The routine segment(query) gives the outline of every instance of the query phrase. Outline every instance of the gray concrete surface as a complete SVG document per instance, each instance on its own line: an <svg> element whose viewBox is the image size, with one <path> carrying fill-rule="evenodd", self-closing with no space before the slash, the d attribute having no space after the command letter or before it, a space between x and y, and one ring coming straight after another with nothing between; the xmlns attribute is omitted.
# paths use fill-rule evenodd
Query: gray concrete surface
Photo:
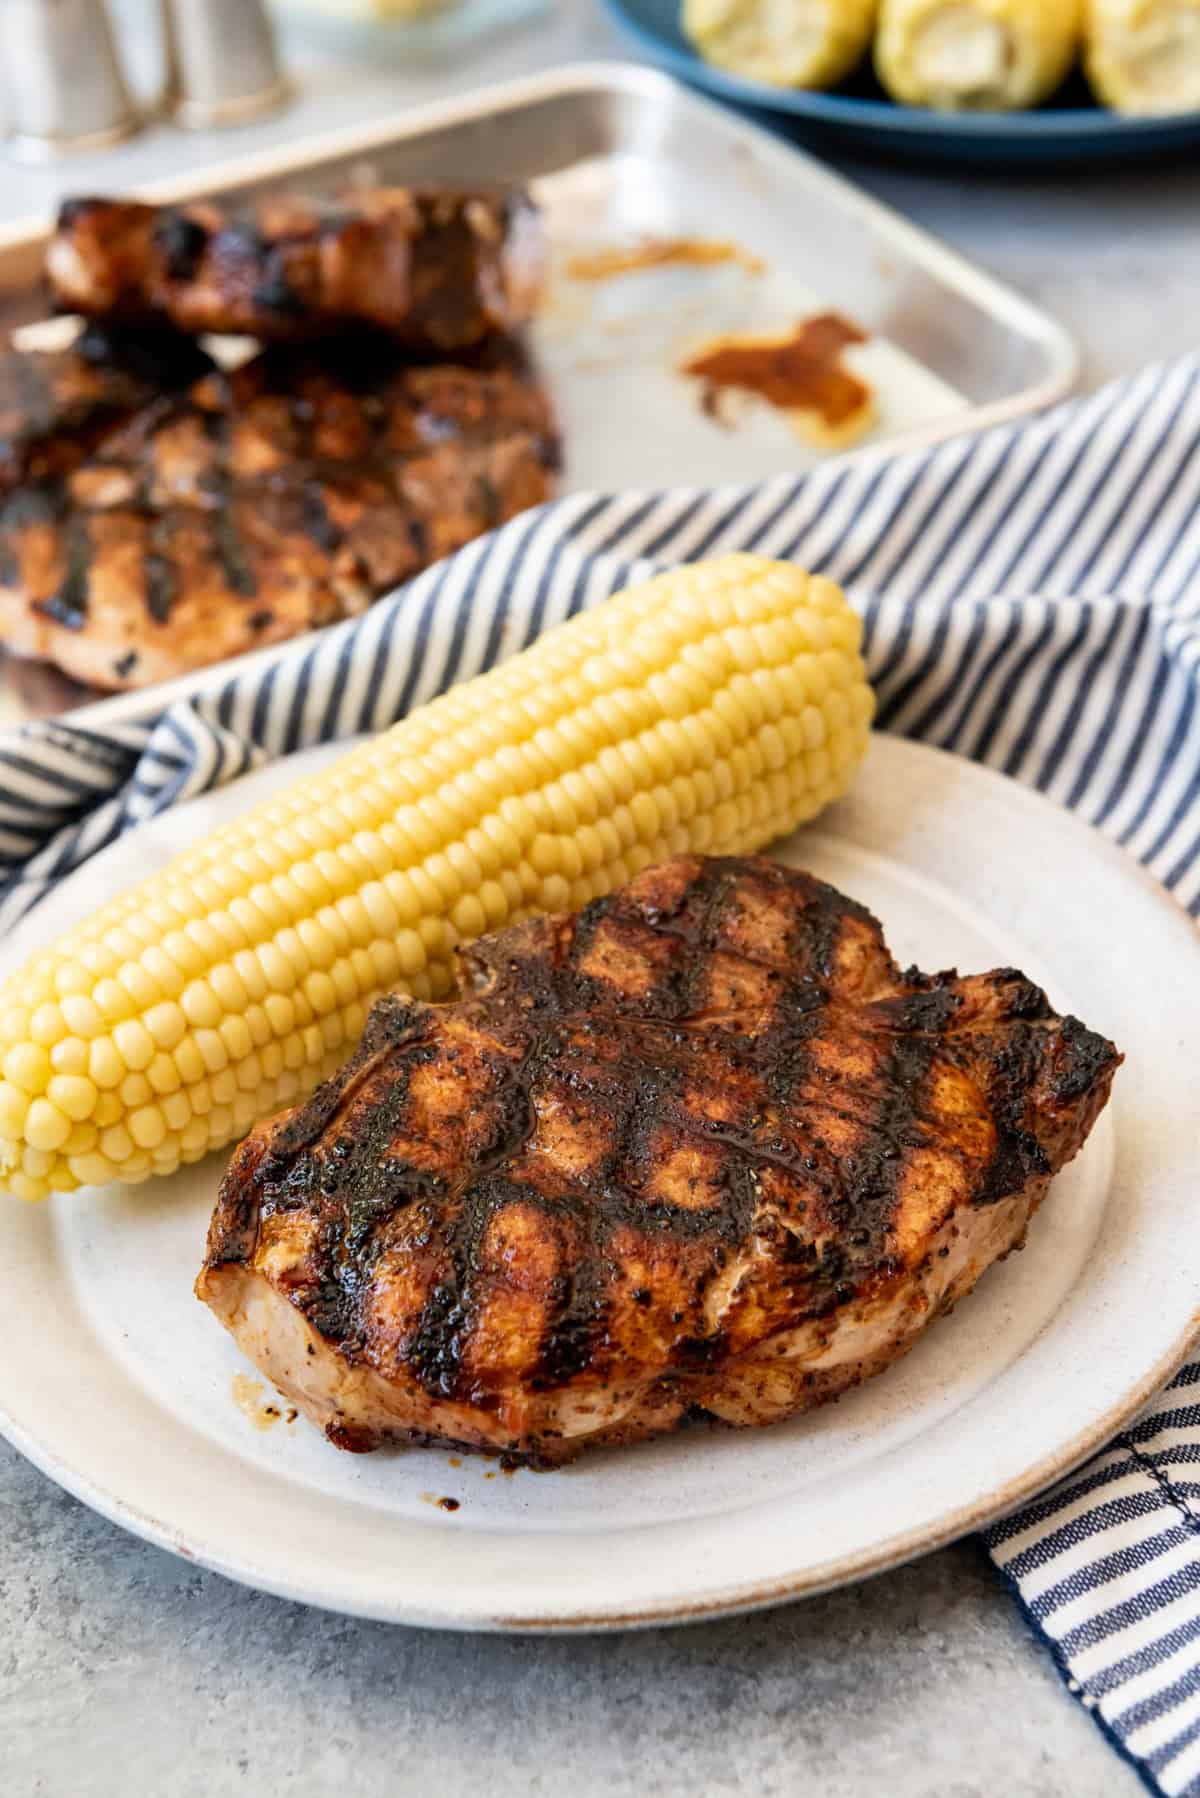
<svg viewBox="0 0 1200 1798"><path fill-rule="evenodd" d="M571 1639L468 1637L409 1631L329 1616L248 1592L137 1542L78 1506L0 1444L0 1789L7 1798L319 1798L434 1798L562 1794L569 1798L786 1798L799 1793L845 1798L1094 1798L1138 1789L1076 1705L1069 1701L973 1542L861 1587L761 1616L647 1634Z"/></svg>
<svg viewBox="0 0 1200 1798"><path fill-rule="evenodd" d="M856 1589L752 1619L633 1637L549 1641L437 1636L335 1619L240 1590L134 1541L67 1498L0 1443L0 1798L215 1798L280 1793L295 1798L527 1793L745 1795L818 1793L828 1798L1129 1798L1139 1786L1062 1688L973 1543ZM1200 266L1200 170L971 182L873 164L846 171L1058 314L1085 346L1088 384L1195 345ZM89 186L119 186L267 140L397 110L406 104L579 55L612 55L617 43L584 0L563 0L547 21L440 68L306 60L302 41L291 40L306 80L303 101L280 121L213 142L158 132L88 166ZM0 164L0 221L43 209L77 174L17 171ZM132 16L149 0L121 0Z"/></svg>

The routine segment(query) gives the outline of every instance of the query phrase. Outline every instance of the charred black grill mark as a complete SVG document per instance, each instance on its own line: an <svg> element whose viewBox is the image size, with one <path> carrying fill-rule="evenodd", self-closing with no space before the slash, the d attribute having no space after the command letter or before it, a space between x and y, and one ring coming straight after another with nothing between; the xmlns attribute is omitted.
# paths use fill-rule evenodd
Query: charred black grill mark
<svg viewBox="0 0 1200 1798"><path fill-rule="evenodd" d="M213 537L223 576L231 591L247 598L256 597L258 590L258 582L247 558L245 548L234 518L228 492L216 509L213 524Z"/></svg>
<svg viewBox="0 0 1200 1798"><path fill-rule="evenodd" d="M500 1077L489 1096L497 1112L492 1140L478 1148L467 1183L456 1200L446 1239L451 1273L432 1290L405 1354L415 1376L430 1394L451 1397L459 1391L463 1355L476 1321L481 1301L479 1251L487 1228L499 1211L512 1204L535 1204L549 1213L551 1208L526 1188L511 1181L500 1171L522 1150L533 1128L533 1111L524 1074L539 1050L532 1044L526 1056L497 1071Z"/></svg>
<svg viewBox="0 0 1200 1798"><path fill-rule="evenodd" d="M733 898L736 878L723 863L714 859L703 863L698 877L690 884L683 916L688 920L694 913L694 921L687 933L690 950L672 983L677 1009L670 1015L688 1015L693 1011L698 987L707 976L711 962L716 928Z"/></svg>
<svg viewBox="0 0 1200 1798"><path fill-rule="evenodd" d="M15 447L22 448L54 427L57 419L55 396L48 372L49 359L10 350L0 356L0 428Z"/></svg>
<svg viewBox="0 0 1200 1798"><path fill-rule="evenodd" d="M576 916L573 923L570 947L567 960L567 970L574 975L592 947L598 928L613 909L613 901L608 898L599 898L588 903Z"/></svg>
<svg viewBox="0 0 1200 1798"><path fill-rule="evenodd" d="M332 1342L362 1344L365 1329L364 1304L380 1249L379 1228L399 1213L416 1205L428 1207L430 1216L444 1203L444 1186L437 1176L388 1154L388 1149L408 1105L412 1069L438 1054L432 1045L417 1045L397 1060L386 1093L356 1125L354 1136L339 1137L334 1144L300 1148L286 1165L282 1180L263 1194L263 1216L277 1210L316 1209L319 1217L319 1245L315 1260L321 1275L316 1288L298 1296L298 1302L311 1324ZM275 1168L264 1166L264 1177L269 1180Z"/></svg>
<svg viewBox="0 0 1200 1798"><path fill-rule="evenodd" d="M925 1134L919 1123L924 1088L937 1048L937 1040L932 1034L897 1038L883 1064L879 1075L882 1097L875 1123L867 1129L855 1152L839 1165L839 1195L829 1207L841 1228L864 1233L866 1242L877 1252L893 1222L903 1168L909 1152L923 1142Z"/></svg>
<svg viewBox="0 0 1200 1798"><path fill-rule="evenodd" d="M73 631L80 631L85 627L87 620L86 610L78 610L71 606L61 592L34 603L33 609L63 628Z"/></svg>
<svg viewBox="0 0 1200 1798"><path fill-rule="evenodd" d="M20 487L0 501L0 582L17 588L22 582L21 537L27 531L59 526L67 511L67 499L62 483L44 482Z"/></svg>
<svg viewBox="0 0 1200 1798"><path fill-rule="evenodd" d="M64 577L57 591L36 605L36 609L63 627L77 632L87 624L90 576L93 548L86 518L72 517L66 524L64 534Z"/></svg>
<svg viewBox="0 0 1200 1798"><path fill-rule="evenodd" d="M795 926L805 945L813 975L824 983L830 981L836 972L837 956L848 918L878 930L878 925L872 914L864 907L824 884L817 883L816 890Z"/></svg>
<svg viewBox="0 0 1200 1798"><path fill-rule="evenodd" d="M0 529L18 531L27 527L57 524L64 516L68 507L67 494L60 483L49 482L22 488L8 497L0 507Z"/></svg>
<svg viewBox="0 0 1200 1798"><path fill-rule="evenodd" d="M317 481L308 481L303 488L301 498L301 528L313 543L327 553L334 553L343 543L343 533L330 516L322 489Z"/></svg>
<svg viewBox="0 0 1200 1798"><path fill-rule="evenodd" d="M297 321L305 317L308 311L308 303L289 283L286 254L281 249L268 258L263 276L252 296L252 303L255 307L280 318Z"/></svg>
<svg viewBox="0 0 1200 1798"><path fill-rule="evenodd" d="M150 552L144 558L145 604L150 617L157 623L167 624L177 595L177 582L174 568L168 557L160 553Z"/></svg>
<svg viewBox="0 0 1200 1798"><path fill-rule="evenodd" d="M827 1014L825 998L818 990L800 988L782 995L775 1014L763 1040L755 1045L758 1057L766 1067L766 1090L773 1104L780 1108L788 1106L812 1070L811 1042L821 1029Z"/></svg>
<svg viewBox="0 0 1200 1798"><path fill-rule="evenodd" d="M132 391L133 382L141 389L182 388L210 375L215 365L199 344L166 324L146 324L135 328L90 321L73 346L73 354L94 365L99 375L109 378L118 377L126 391L121 398L132 401L143 396Z"/></svg>
<svg viewBox="0 0 1200 1798"><path fill-rule="evenodd" d="M1049 1161L1037 1140L1024 1130L1003 1129L999 1132L996 1148L973 1195L973 1202L982 1205L997 1202L1020 1193L1031 1179L1049 1175L1051 1170Z"/></svg>
<svg viewBox="0 0 1200 1798"><path fill-rule="evenodd" d="M162 259L163 271L169 280L182 283L194 280L209 244L209 232L204 226L185 212L171 209L163 213L156 222L151 240Z"/></svg>
<svg viewBox="0 0 1200 1798"><path fill-rule="evenodd" d="M501 521L503 514L503 496L489 475L481 470L476 477L476 487L479 505L479 512L486 528L493 528Z"/></svg>
<svg viewBox="0 0 1200 1798"><path fill-rule="evenodd" d="M431 1290L414 1333L405 1346L406 1360L414 1376L432 1396L451 1398L460 1395L463 1379L462 1358L476 1324L483 1297L479 1257L484 1236L495 1215L511 1205L535 1206L551 1216L551 1208L539 1197L495 1172L471 1178L456 1202L453 1218L446 1218L449 1274Z"/></svg>
<svg viewBox="0 0 1200 1798"><path fill-rule="evenodd" d="M332 1078L321 1085L304 1106L290 1117L273 1137L271 1160L280 1162L316 1141L328 1126L342 1101L358 1077L385 1052L419 1041L429 1032L431 1019L398 995L385 995L372 1006L362 1038L353 1056Z"/></svg>

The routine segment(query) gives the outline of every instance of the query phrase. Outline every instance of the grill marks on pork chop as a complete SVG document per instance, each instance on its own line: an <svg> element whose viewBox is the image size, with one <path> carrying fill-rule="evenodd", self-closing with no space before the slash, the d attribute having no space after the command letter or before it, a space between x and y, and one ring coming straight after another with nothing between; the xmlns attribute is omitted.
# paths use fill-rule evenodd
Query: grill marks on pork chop
<svg viewBox="0 0 1200 1798"><path fill-rule="evenodd" d="M1013 970L966 978L898 972L869 913L822 883L764 861L682 859L650 872L574 917L535 920L479 942L463 956L471 991L439 1009L393 997L377 1004L357 1056L308 1105L259 1128L235 1155L218 1201L198 1290L275 1382L345 1447L420 1436L558 1460L588 1441L622 1441L670 1428L699 1411L739 1424L767 1422L817 1403L886 1365L1020 1237L1053 1172L1077 1151L1105 1100L1119 1058L1111 1044L1051 1010L1043 994Z"/></svg>
<svg viewBox="0 0 1200 1798"><path fill-rule="evenodd" d="M302 351L270 350L229 375L213 371L188 389L147 404L63 478L23 488L0 504L0 628L11 648L54 660L81 680L108 687L137 686L361 612L381 593L548 495L558 444L548 404L528 371L512 358L490 367L412 367L374 340L314 358Z"/></svg>
<svg viewBox="0 0 1200 1798"><path fill-rule="evenodd" d="M536 211L522 193L372 187L331 203L282 194L232 209L208 201L160 207L133 201L81 197L64 202L47 254L47 271L61 308L87 316L132 321L168 320L186 333L245 333L266 342L295 341L363 327L385 331L409 350L446 356L519 328L532 314L543 270Z"/></svg>
<svg viewBox="0 0 1200 1798"><path fill-rule="evenodd" d="M201 378L213 365L201 348L169 329L129 331L92 324L68 347L57 350L20 350L11 345L0 347L0 497L24 483L67 474L87 457L104 436L161 393L179 389Z"/></svg>

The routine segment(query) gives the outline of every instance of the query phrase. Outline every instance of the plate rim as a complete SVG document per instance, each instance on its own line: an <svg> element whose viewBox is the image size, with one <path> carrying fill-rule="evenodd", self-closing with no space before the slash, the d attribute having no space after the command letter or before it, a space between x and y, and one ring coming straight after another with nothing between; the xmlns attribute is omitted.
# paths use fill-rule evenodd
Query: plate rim
<svg viewBox="0 0 1200 1798"><path fill-rule="evenodd" d="M1107 1443L1171 1376L1195 1346L1200 1333L1199 1306L1152 1366L1131 1383L1106 1411L985 1496L963 1501L948 1511L788 1574L721 1582L690 1597L588 1611L564 1605L560 1614L436 1611L396 1602L394 1594L378 1603L339 1595L327 1581L285 1572L278 1577L245 1554L227 1559L212 1538L198 1540L198 1531L175 1527L71 1464L58 1448L15 1420L0 1389L0 1434L49 1478L110 1521L150 1543L253 1588L333 1612L422 1627L537 1634L595 1632L690 1622L759 1610L866 1578L936 1549L995 1520L1065 1476ZM942 767L952 764L1007 795L1056 817L1143 889L1145 896L1190 928L1193 921L1171 894L1126 851L1045 795L994 770L929 744L877 733L893 750ZM255 772L278 774L292 757ZM321 745L324 756L346 745Z"/></svg>
<svg viewBox="0 0 1200 1798"><path fill-rule="evenodd" d="M1044 107L1017 112L949 112L813 89L779 87L722 70L689 48L677 46L630 8L627 0L601 0L608 17L662 67L687 82L700 85L727 101L818 123L904 137L1002 141L1007 149L1027 145L1065 146L1093 143L1098 147L1122 147L1132 143L1165 144L1200 135L1200 111L1134 116L1121 114L1098 105L1091 108Z"/></svg>

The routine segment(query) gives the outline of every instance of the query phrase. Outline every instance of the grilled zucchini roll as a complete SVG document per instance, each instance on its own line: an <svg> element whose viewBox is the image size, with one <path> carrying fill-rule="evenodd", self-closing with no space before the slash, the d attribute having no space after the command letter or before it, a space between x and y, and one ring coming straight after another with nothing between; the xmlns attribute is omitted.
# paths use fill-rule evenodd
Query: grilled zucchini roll
<svg viewBox="0 0 1200 1798"><path fill-rule="evenodd" d="M877 0L683 0L682 29L707 61L734 74L782 87L823 88L836 84L861 60L870 45L877 14Z"/></svg>
<svg viewBox="0 0 1200 1798"><path fill-rule="evenodd" d="M1138 115L1165 114L1200 109L1200 0L1088 0L1085 24L1085 65L1096 98L1121 112Z"/></svg>
<svg viewBox="0 0 1200 1798"><path fill-rule="evenodd" d="M1081 30L1081 0L883 0L874 57L880 80L898 102L944 110L1008 111L1032 107L1052 93L1067 75L1077 52Z"/></svg>

